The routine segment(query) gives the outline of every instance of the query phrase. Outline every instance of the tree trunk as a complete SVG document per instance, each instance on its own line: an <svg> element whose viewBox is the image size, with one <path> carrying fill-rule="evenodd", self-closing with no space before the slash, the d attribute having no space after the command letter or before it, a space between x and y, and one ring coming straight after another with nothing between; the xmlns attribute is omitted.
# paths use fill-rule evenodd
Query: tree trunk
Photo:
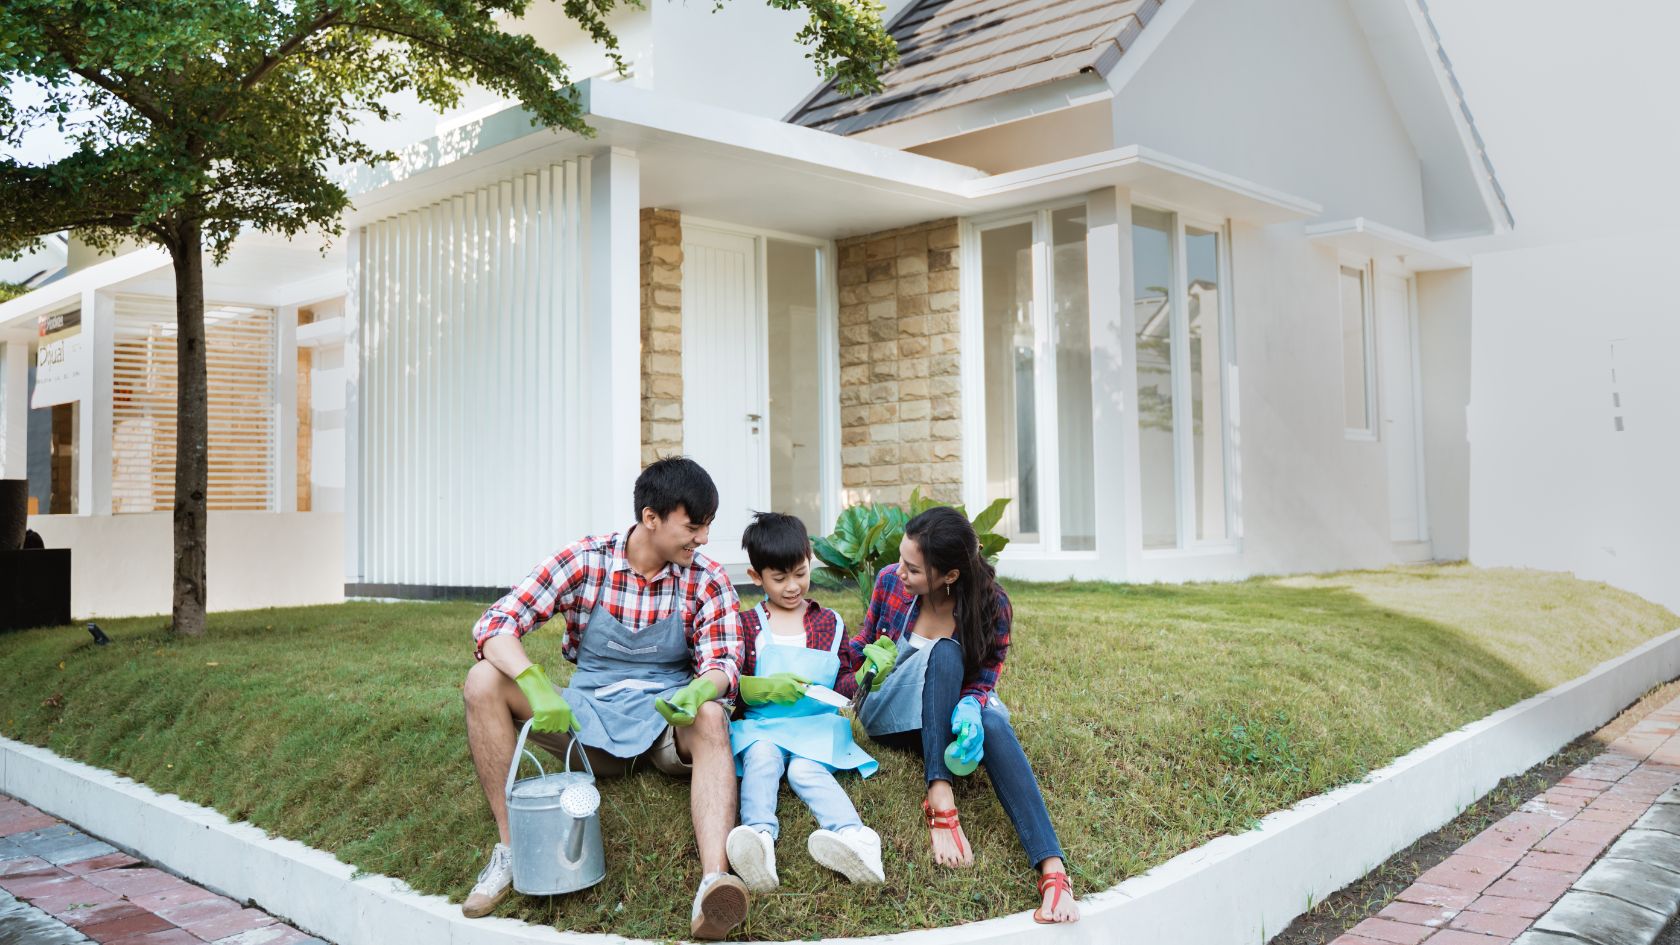
<svg viewBox="0 0 1680 945"><path fill-rule="evenodd" d="M179 225L171 252L175 278L176 300L178 389L176 463L173 516L174 572L172 614L174 635L198 637L205 632L207 548L207 393L201 227L196 220Z"/></svg>

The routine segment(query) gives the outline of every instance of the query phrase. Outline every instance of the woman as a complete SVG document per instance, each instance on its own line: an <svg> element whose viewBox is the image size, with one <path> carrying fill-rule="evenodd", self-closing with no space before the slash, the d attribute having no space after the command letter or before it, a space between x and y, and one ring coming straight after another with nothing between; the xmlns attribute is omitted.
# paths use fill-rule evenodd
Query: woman
<svg viewBox="0 0 1680 945"><path fill-rule="evenodd" d="M843 649L848 664L839 684L852 692L873 668L874 683L859 715L866 732L875 740L921 750L928 789L923 805L935 861L948 867L969 867L974 859L955 807L946 753L957 734L953 760L968 770L980 759L1038 874L1041 904L1032 916L1046 924L1078 921L1079 911L1063 862L1063 855L1036 780L994 688L1008 648L1012 613L1006 593L995 583L993 568L984 561L975 531L965 517L950 507L932 507L909 521L900 548L900 563L880 571L862 630Z"/></svg>

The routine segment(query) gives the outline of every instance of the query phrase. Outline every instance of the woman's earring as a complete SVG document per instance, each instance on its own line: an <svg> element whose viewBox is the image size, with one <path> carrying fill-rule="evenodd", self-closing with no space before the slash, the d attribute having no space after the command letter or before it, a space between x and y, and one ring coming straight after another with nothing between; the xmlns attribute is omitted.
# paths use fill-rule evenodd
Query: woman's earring
<svg viewBox="0 0 1680 945"><path fill-rule="evenodd" d="M948 598L950 597L952 592L951 589L951 583L948 582L945 586L945 590Z"/></svg>

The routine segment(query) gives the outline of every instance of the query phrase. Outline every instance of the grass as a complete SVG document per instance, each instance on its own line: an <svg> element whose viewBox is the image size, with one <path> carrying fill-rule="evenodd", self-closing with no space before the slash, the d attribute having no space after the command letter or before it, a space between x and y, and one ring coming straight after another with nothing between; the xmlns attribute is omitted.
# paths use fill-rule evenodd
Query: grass
<svg viewBox="0 0 1680 945"><path fill-rule="evenodd" d="M1265 814L1363 775L1445 732L1578 674L1680 624L1671 612L1627 593L1563 575L1450 565L1194 585L1010 584L1018 626L1001 690L1036 768L1080 891L1100 890L1223 833L1248 830ZM361 869L400 877L421 891L463 897L486 854L493 832L466 753L458 685L471 660L469 630L480 604L352 604L214 615L206 639L171 641L158 618L106 621L113 645L97 649L81 630L37 630L0 637L0 733L114 771L339 856ZM779 893L756 898L747 939L859 935L976 920L1032 907L1032 877L1011 829L980 774L958 785L958 801L977 853L976 869L954 873L933 867L919 811L919 762L876 746L883 770L869 781L845 780L865 820L884 837L887 886L857 890L814 866L804 852L810 817L784 789ZM569 897L510 899L500 914L576 930L658 938L685 935L689 896L698 875L683 786L651 773L605 784L603 818L610 872L598 887ZM561 668L556 632L545 631L526 640L538 659ZM852 626L861 621L854 597L829 594Z"/></svg>

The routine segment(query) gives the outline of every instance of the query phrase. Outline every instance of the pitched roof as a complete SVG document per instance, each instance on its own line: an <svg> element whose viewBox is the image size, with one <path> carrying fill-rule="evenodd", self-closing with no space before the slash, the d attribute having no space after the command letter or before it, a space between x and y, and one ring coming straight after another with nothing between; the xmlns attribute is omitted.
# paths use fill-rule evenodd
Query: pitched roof
<svg viewBox="0 0 1680 945"><path fill-rule="evenodd" d="M832 82L825 84L788 116L788 122L848 135L1001 94L1023 90L1087 72L1104 75L1112 69L1160 7L1162 0L917 0L889 27L901 53L898 65L882 75L884 90L873 95L849 98L838 94Z"/></svg>

